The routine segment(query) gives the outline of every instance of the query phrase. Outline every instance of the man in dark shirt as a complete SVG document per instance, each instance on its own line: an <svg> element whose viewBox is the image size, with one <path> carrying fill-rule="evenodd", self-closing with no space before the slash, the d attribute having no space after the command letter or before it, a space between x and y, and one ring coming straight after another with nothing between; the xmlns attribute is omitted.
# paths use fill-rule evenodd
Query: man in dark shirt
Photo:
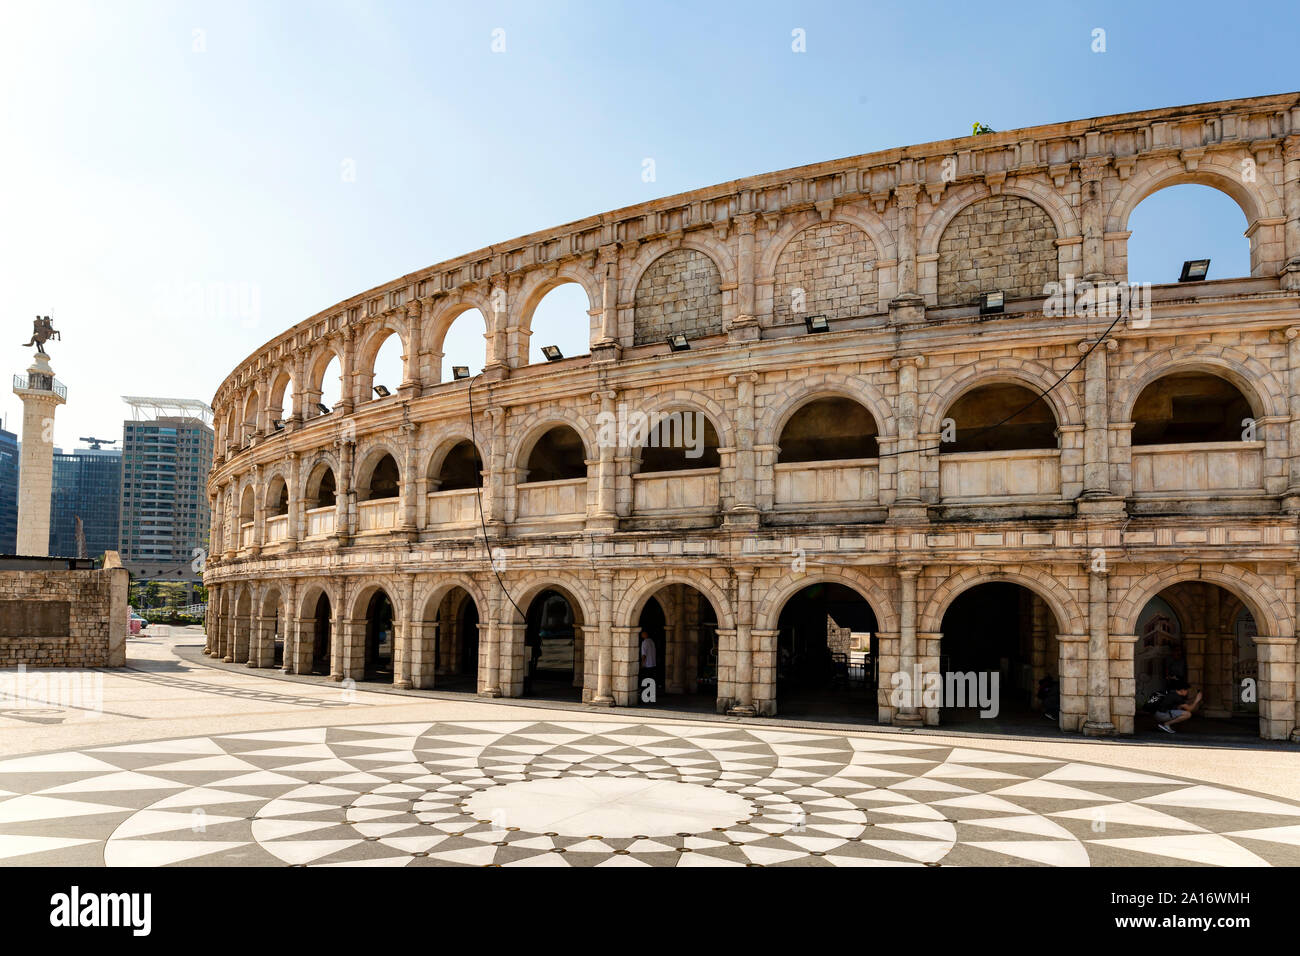
<svg viewBox="0 0 1300 956"><path fill-rule="evenodd" d="M1168 733L1175 733L1172 725L1180 723L1189 719L1201 703L1202 695L1198 691L1194 698L1189 699L1190 691L1186 681L1171 682L1168 690L1157 706L1154 716L1159 728Z"/></svg>

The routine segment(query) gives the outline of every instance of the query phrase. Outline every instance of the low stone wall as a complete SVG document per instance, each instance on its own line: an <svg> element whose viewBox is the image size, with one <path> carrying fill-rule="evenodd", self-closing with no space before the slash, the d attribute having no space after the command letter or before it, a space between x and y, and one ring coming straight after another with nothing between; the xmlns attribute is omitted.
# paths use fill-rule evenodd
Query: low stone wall
<svg viewBox="0 0 1300 956"><path fill-rule="evenodd" d="M0 570L0 669L23 665L31 667L114 667L125 665L125 645L128 628L128 574L113 554L103 570Z"/></svg>

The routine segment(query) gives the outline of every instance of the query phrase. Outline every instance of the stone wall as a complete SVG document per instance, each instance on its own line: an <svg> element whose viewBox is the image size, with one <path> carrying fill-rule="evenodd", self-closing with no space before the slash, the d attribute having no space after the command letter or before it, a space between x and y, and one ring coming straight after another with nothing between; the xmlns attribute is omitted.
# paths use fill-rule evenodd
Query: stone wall
<svg viewBox="0 0 1300 956"><path fill-rule="evenodd" d="M125 665L125 644L128 625L128 572L119 565L99 570L44 570L0 571L0 667L113 667Z"/></svg>
<svg viewBox="0 0 1300 956"><path fill-rule="evenodd" d="M939 245L938 276L938 306L975 303L983 291L1002 290L1008 298L1042 296L1047 283L1057 279L1056 232L1049 217L1038 205L1016 196L996 196L972 204L959 212L945 230Z"/></svg>
<svg viewBox="0 0 1300 956"><path fill-rule="evenodd" d="M713 262L702 253L688 249L679 249L661 256L647 270L636 289L634 344L662 343L669 334L683 333L691 339L722 332L722 301L720 273Z"/></svg>
<svg viewBox="0 0 1300 956"><path fill-rule="evenodd" d="M774 325L800 323L804 315L823 314L829 319L868 315L877 311L878 295L874 269L875 249L869 237L859 229L849 224L836 222L810 227L797 234L783 250L777 264L775 275ZM796 302L797 290L802 290L802 302Z"/></svg>

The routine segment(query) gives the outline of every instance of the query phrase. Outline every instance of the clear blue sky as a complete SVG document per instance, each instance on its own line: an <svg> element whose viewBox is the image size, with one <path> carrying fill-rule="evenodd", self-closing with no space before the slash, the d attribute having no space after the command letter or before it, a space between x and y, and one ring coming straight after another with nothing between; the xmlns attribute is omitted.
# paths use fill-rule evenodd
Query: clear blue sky
<svg viewBox="0 0 1300 956"><path fill-rule="evenodd" d="M263 341L321 308L396 276L496 241L627 204L760 172L962 134L977 120L1004 129L1117 112L1294 90L1299 32L1296 4L1259 2L1232 8L1204 3L622 3L68 2L7 0L0 11L0 303L7 337L0 348L13 372L25 368L31 317L51 313L67 339L51 346L56 372L69 385L70 403L59 412L56 442L70 448L80 435L121 436L122 393L210 398L224 375ZM1172 279L1184 257L1211 255L1213 277L1245 272L1244 218L1227 198L1188 186L1150 199L1134 218L1134 278ZM585 351L587 316L561 302L544 334L571 354ZM14 427L18 403L6 387L0 405ZM807 52L791 52L791 32L806 30ZM1106 53L1089 49L1097 27L1106 30ZM641 180L644 158L655 159L656 182ZM496 28L505 30L505 52L490 49Z"/></svg>

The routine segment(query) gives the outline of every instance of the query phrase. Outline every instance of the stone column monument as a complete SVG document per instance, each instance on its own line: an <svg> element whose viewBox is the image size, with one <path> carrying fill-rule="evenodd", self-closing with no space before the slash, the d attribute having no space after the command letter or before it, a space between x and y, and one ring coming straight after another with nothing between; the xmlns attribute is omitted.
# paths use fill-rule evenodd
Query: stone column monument
<svg viewBox="0 0 1300 956"><path fill-rule="evenodd" d="M43 346L50 338L61 338L48 317L37 317L31 340L25 345L38 348L27 374L15 376L13 391L22 401L24 406L18 499L17 554L31 556L47 556L49 546L54 418L57 407L66 402L66 389L55 378Z"/></svg>

